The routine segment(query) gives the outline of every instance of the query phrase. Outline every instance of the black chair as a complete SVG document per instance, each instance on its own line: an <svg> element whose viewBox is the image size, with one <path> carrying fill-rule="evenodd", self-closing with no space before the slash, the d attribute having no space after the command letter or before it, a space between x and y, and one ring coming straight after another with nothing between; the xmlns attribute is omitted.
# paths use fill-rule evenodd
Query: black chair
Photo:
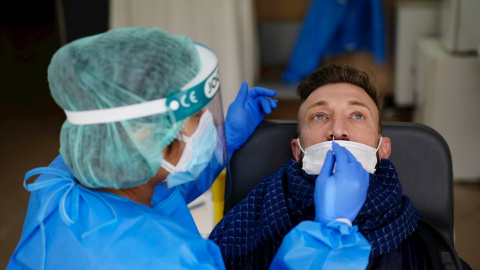
<svg viewBox="0 0 480 270"><path fill-rule="evenodd" d="M392 152L390 158L397 170L405 194L410 197L414 204L421 214L423 219L435 227L447 240L452 247L454 242L453 219L453 177L451 155L448 145L441 135L431 128L421 124L397 122L386 122L381 124L383 129L382 135L390 138L392 142ZM261 123L250 138L232 157L230 164L230 174L232 181L231 195L225 203L225 213L247 195L250 190L267 175L278 170L289 160L293 157L289 141L297 137L297 126L296 121L270 120Z"/></svg>

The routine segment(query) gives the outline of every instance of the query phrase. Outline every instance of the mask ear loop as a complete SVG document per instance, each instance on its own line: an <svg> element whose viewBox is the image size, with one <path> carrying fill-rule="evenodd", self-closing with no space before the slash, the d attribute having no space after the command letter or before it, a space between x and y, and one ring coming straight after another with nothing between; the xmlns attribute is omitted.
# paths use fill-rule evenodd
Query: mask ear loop
<svg viewBox="0 0 480 270"><path fill-rule="evenodd" d="M168 112L170 119L170 120L172 124L172 130L176 130L177 128L177 122L174 114L172 110L169 109ZM184 135L183 135L180 130L180 133L176 136L176 140L177 139L181 141L185 141L184 139Z"/></svg>
<svg viewBox="0 0 480 270"><path fill-rule="evenodd" d="M170 174L175 172L176 167L164 159L162 161L161 167L163 167L169 174L170 172Z"/></svg>
<svg viewBox="0 0 480 270"><path fill-rule="evenodd" d="M381 145L381 144L383 137L381 136L377 147L376 150L377 151L378 151Z"/></svg>
<svg viewBox="0 0 480 270"><path fill-rule="evenodd" d="M162 162L161 167L162 167L168 172L171 174L177 172L177 166L172 164L166 160L162 158ZM175 116L172 110L169 109L168 112L170 119L170 120L172 123L172 130L176 130L177 126L177 124ZM180 132L176 137L177 140L182 141L186 143L187 142L189 138L182 134L181 131Z"/></svg>
<svg viewBox="0 0 480 270"><path fill-rule="evenodd" d="M175 171L175 166L170 163L164 159L162 158L161 168L162 166L167 172L172 173ZM171 122L172 124L172 131L177 129L177 124L175 116L172 110L169 108L167 111ZM181 131L176 137L178 138L181 133Z"/></svg>
<svg viewBox="0 0 480 270"><path fill-rule="evenodd" d="M300 140L301 139L297 138L297 141L299 145L299 147L304 154L305 154L305 152L301 145Z"/></svg>

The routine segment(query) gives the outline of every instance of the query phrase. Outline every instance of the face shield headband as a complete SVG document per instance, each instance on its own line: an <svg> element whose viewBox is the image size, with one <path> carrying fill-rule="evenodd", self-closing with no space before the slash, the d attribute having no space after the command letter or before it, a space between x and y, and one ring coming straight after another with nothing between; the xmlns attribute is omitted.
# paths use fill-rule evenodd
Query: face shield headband
<svg viewBox="0 0 480 270"><path fill-rule="evenodd" d="M163 113L170 112L174 123L187 118L199 111L209 103L214 98L220 87L220 80L218 70L218 59L212 50L201 44L195 42L195 47L199 55L200 61L202 66L200 71L192 80L182 87L180 91L165 98L150 101L142 103L135 104L105 109L82 111L65 111L67 119L71 124L78 125L102 124L134 119Z"/></svg>

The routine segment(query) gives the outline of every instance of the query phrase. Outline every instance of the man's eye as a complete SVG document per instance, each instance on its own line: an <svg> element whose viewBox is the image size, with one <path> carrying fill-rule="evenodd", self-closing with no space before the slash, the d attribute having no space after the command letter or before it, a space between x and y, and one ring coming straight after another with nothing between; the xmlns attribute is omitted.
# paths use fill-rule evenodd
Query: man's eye
<svg viewBox="0 0 480 270"><path fill-rule="evenodd" d="M359 113L357 113L353 115L353 118L356 119L363 119L364 118L363 114Z"/></svg>
<svg viewBox="0 0 480 270"><path fill-rule="evenodd" d="M321 120L326 119L325 115L321 114L318 114L314 116L314 119L317 120Z"/></svg>

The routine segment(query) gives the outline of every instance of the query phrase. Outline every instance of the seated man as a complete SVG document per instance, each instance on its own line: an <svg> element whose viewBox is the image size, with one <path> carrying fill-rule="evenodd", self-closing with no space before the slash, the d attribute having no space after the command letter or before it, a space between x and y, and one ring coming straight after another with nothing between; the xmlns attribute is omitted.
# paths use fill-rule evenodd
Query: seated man
<svg viewBox="0 0 480 270"><path fill-rule="evenodd" d="M297 91L302 103L298 113L298 138L291 141L291 146L294 157L278 171L266 177L249 193L247 197L233 208L215 228L209 237L220 246L227 269L267 269L275 256L284 236L302 221L315 219L314 185L332 141L336 141L350 151L370 175L367 197L353 223L368 241L371 246L370 260L367 269L434 269L434 263L429 254L429 249L417 231L420 215L408 197L402 194L402 188L393 164L388 160L391 150L391 142L389 138L382 138L377 93L367 74L352 67L344 65L328 65L317 70L298 86ZM471 269L468 265L462 261L462 268Z"/></svg>

